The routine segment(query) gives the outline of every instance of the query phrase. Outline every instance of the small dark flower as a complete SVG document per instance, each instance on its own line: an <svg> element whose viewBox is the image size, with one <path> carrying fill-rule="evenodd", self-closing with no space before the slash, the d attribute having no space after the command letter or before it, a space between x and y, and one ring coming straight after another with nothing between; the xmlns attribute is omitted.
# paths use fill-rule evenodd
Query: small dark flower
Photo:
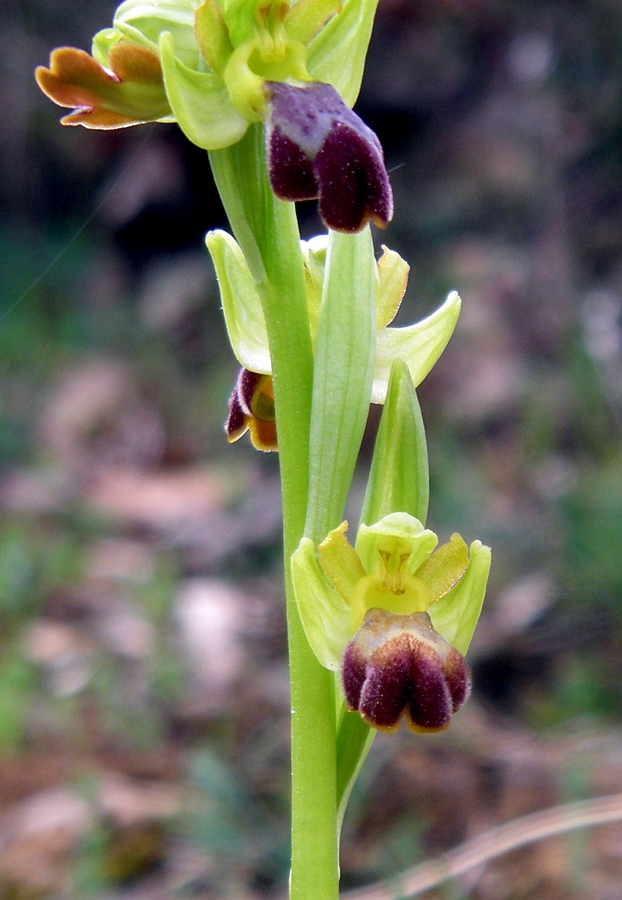
<svg viewBox="0 0 622 900"><path fill-rule="evenodd" d="M225 425L225 429L229 442L235 442L249 430L252 443L256 449L267 451L278 450L275 419L272 376L256 373L242 367L229 402L229 415Z"/></svg>
<svg viewBox="0 0 622 900"><path fill-rule="evenodd" d="M404 715L410 729L416 732L433 732L445 729L449 724L452 716L464 703L470 693L470 676L463 656L433 629L428 613L398 615L377 608L368 611L361 627L347 646L343 658L342 675L345 694L349 709L358 711L369 724L380 730L395 731Z"/></svg>
<svg viewBox="0 0 622 900"><path fill-rule="evenodd" d="M302 86L271 82L266 85L270 98L267 126L267 146L270 181L275 194L282 199L292 201L319 198L319 211L326 225L336 231L357 232L370 220L384 229L393 216L392 193L380 143L374 132L351 110L345 105L337 91L330 85L318 82Z"/></svg>

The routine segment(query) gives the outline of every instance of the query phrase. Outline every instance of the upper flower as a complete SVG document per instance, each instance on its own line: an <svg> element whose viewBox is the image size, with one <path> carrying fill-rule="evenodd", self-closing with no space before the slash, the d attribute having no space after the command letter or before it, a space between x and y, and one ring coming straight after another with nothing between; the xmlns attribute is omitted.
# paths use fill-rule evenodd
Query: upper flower
<svg viewBox="0 0 622 900"><path fill-rule="evenodd" d="M320 198L320 211L328 227L349 232L360 230L370 218L384 228L392 216L392 196L380 144L375 136L350 109L359 90L377 0L317 0L180 0L125 0L115 12L113 27L96 33L91 54L68 46L52 51L49 69L40 66L35 73L41 89L58 104L75 110L61 120L66 124L106 130L151 121L177 121L189 140L207 150L223 149L239 141L253 122L267 123L269 170L273 189L279 198L288 200Z"/></svg>

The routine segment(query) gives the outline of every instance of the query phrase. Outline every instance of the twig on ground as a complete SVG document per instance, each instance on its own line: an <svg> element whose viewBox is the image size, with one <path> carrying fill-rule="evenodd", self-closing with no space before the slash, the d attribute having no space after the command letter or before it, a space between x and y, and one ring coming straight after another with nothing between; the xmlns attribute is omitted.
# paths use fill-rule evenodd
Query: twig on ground
<svg viewBox="0 0 622 900"><path fill-rule="evenodd" d="M476 837L434 859L416 866L391 879L345 893L342 900L395 900L414 897L481 864L485 864L505 853L546 838L562 834L571 830L613 822L622 821L622 793L563 805L525 816L495 828Z"/></svg>

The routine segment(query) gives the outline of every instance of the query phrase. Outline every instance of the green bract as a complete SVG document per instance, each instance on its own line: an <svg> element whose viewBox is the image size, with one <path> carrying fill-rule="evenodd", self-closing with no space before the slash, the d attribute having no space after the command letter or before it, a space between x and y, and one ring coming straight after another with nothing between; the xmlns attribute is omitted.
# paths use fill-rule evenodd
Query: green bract
<svg viewBox="0 0 622 900"><path fill-rule="evenodd" d="M427 612L436 631L463 655L468 648L482 607L490 565L490 550L477 540L468 548L460 535L454 534L450 541L434 551L438 540L436 535L407 513L392 513L371 526L360 525L355 549L346 540L347 522L332 530L317 550L310 538L303 538L291 561L294 586L299 612L309 642L319 660L327 668L338 671L346 644L361 625L368 609L381 609L399 615Z"/></svg>
<svg viewBox="0 0 622 900"><path fill-rule="evenodd" d="M131 42L152 50L160 58L166 95L172 114L159 119L175 119L189 139L204 149L215 150L227 147L241 139L250 123L264 119L266 101L265 82L287 82L293 84L320 81L333 85L350 108L354 104L360 88L366 52L378 0L335 0L273 0L205 0L201 3L190 0L126 0L116 10L112 27L99 32L93 40L92 55L102 66L109 68L109 51L120 42Z"/></svg>
<svg viewBox="0 0 622 900"><path fill-rule="evenodd" d="M396 252L385 249L376 269L376 350L371 402L384 403L393 362L399 358L407 364L413 384L418 385L429 372L442 353L453 332L460 312L461 302L457 292L450 293L444 304L431 315L412 325L403 327L388 327L399 307L406 288L409 267ZM222 304L229 337L235 355L243 368L268 375L272 370L265 321L260 298L241 250L233 238L224 231L217 230L207 233L206 242L214 263L220 288ZM302 243L312 339L315 345L323 285L327 238L323 235ZM351 289L349 284L344 284L343 290Z"/></svg>

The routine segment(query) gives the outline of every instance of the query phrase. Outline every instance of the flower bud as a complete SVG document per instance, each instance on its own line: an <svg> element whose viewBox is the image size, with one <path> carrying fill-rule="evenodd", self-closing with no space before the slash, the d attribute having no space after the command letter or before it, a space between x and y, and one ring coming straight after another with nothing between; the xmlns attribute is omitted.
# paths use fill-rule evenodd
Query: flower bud
<svg viewBox="0 0 622 900"><path fill-rule="evenodd" d="M423 612L406 615L399 615L377 608L368 610L362 625L345 649L342 666L343 685L348 707L359 712L369 725L384 731L396 731L403 715L413 732L436 732L448 727L452 715L465 703L470 691L470 674L462 655L433 629L429 615Z"/></svg>

